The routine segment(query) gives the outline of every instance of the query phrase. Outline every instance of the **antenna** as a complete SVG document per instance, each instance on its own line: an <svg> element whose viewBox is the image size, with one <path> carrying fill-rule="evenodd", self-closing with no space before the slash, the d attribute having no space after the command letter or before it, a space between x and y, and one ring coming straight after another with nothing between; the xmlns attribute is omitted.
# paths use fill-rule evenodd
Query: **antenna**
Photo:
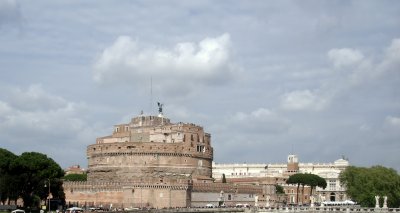
<svg viewBox="0 0 400 213"><path fill-rule="evenodd" d="M150 82L150 97L149 110L150 114L152 114L152 110L153 96L152 81L152 77L151 75Z"/></svg>
<svg viewBox="0 0 400 213"><path fill-rule="evenodd" d="M291 145L291 154L294 154L293 147L293 142Z"/></svg>

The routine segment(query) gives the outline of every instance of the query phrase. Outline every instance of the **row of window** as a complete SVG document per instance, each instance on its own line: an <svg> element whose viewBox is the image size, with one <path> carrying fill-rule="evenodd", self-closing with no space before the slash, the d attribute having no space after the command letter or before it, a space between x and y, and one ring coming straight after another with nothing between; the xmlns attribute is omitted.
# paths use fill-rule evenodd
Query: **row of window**
<svg viewBox="0 0 400 213"><path fill-rule="evenodd" d="M244 173L246 172L242 173L241 172L237 173L231 173L232 176L237 176L240 175L238 176L244 175L242 176L251 175L251 173Z"/></svg>

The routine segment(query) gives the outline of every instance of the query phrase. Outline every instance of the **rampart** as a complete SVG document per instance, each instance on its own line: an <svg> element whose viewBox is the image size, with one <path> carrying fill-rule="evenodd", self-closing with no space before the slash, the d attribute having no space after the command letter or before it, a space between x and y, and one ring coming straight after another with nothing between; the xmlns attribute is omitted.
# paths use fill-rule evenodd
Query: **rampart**
<svg viewBox="0 0 400 213"><path fill-rule="evenodd" d="M63 186L68 202L73 204L76 206L84 206L88 207L92 206L108 208L114 207L115 208L151 207L156 208L179 207L190 207L190 194L192 187L190 181L177 181L172 179L165 182L155 182L152 180L142 180L142 182L68 182L64 182Z"/></svg>

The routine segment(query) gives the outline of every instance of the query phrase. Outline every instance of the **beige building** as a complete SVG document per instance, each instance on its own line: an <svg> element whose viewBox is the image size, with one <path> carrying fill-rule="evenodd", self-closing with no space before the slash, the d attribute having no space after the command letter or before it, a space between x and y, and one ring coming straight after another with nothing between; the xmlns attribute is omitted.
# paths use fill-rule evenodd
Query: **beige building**
<svg viewBox="0 0 400 213"><path fill-rule="evenodd" d="M64 170L65 171L65 175L74 174L84 174L86 172L82 167L81 169L80 165L74 165L72 166L71 166Z"/></svg>
<svg viewBox="0 0 400 213"><path fill-rule="evenodd" d="M221 180L223 173L226 178L236 180L252 178L257 178L261 180L269 180L271 184L278 184L284 186L287 197L287 203L296 203L296 189L284 183L291 174L302 173L310 173L318 175L324 178L327 183L327 187L324 189L318 187L314 195L317 202L328 201L343 201L348 199L345 192L345 188L340 184L339 175L349 164L347 160L342 158L337 160L332 163L300 163L296 155L288 155L286 163L278 164L218 164L213 162L213 177L217 180ZM300 198L307 202L311 199L309 194L305 194L304 198Z"/></svg>

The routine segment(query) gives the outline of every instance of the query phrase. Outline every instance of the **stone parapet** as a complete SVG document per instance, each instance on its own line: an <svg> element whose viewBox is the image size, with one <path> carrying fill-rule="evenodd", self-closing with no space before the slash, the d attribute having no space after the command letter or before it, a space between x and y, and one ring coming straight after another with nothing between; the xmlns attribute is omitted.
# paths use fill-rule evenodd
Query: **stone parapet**
<svg viewBox="0 0 400 213"><path fill-rule="evenodd" d="M222 191L225 193L241 193L258 194L262 194L263 191L261 186L249 185L238 185L227 183L193 183L193 192L218 192L218 193Z"/></svg>

